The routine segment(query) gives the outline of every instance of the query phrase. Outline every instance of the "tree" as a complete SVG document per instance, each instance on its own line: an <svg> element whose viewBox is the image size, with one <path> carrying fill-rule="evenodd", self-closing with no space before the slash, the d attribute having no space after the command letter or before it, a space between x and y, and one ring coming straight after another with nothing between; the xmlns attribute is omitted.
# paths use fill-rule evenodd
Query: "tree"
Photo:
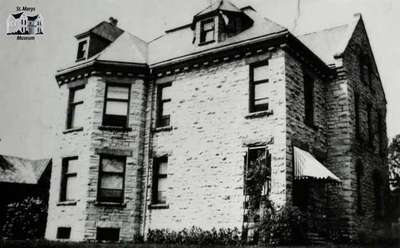
<svg viewBox="0 0 400 248"><path fill-rule="evenodd" d="M389 177L391 189L396 189L400 188L400 134L397 134L392 140L388 148L388 153L389 173Z"/></svg>

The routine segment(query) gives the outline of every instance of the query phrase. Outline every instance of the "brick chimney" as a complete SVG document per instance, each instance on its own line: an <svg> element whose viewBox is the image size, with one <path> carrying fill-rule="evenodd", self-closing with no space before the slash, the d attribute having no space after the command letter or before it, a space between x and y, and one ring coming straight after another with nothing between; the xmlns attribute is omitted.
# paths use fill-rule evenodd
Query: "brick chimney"
<svg viewBox="0 0 400 248"><path fill-rule="evenodd" d="M113 25L113 26L117 26L118 20L117 19L113 17L109 17L109 23Z"/></svg>

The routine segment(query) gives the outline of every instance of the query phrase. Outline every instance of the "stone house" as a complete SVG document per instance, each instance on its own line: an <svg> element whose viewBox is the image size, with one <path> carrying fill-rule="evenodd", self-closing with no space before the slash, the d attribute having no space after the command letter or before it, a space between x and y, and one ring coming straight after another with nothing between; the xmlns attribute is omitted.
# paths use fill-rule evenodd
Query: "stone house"
<svg viewBox="0 0 400 248"><path fill-rule="evenodd" d="M355 239L361 230L378 228L384 215L384 199L387 186L386 138L386 99L361 15L356 16L354 22L308 34L294 35L287 29L261 16L250 6L239 8L227 1L218 1L193 16L192 22L165 32L162 36L148 43L117 27L117 21L112 18L77 36L78 46L76 63L57 72L56 77L67 110L65 126L59 127L59 150L54 154L46 238L50 239L71 240L132 240L137 235L145 235L149 229L167 228L178 230L195 225L204 229L236 227L244 233L251 234L259 216L248 217L246 186L247 175L253 166L262 165L266 171L261 195L278 206L296 205L317 220L334 226L350 239Z"/></svg>

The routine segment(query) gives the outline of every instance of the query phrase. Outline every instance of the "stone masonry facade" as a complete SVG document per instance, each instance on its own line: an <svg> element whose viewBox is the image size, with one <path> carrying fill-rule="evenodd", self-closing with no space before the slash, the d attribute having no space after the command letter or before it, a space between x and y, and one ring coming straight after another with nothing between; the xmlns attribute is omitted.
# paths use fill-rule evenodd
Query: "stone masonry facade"
<svg viewBox="0 0 400 248"><path fill-rule="evenodd" d="M170 62L166 65L118 62L118 58L106 61L87 58L90 63L80 63L57 74L60 96L67 106L71 104L71 90L81 86L81 126L71 128L59 127L59 144L54 154L50 192L48 222L45 238L78 241L99 239L99 230L118 230L117 238L110 233L110 240L130 241L147 234L148 230L166 228L178 231L193 226L208 230L212 228L243 228L245 156L250 146L264 146L271 155L271 191L268 198L277 206L293 205L295 196L294 145L308 152L342 181L335 184L317 179L312 186L313 206L307 209L327 222L337 226L345 236L354 240L360 231L380 228L384 214L384 201L387 184L386 138L386 101L364 25L360 18L343 53L335 57L335 64L326 64L296 39L289 39L290 33L285 33L278 39L270 39L252 44L235 45L229 50L220 51L213 47L215 53L195 56L184 61ZM99 201L101 157L108 155L126 158L122 181L123 193L122 202ZM107 86L111 84L129 87L126 127L105 126ZM268 78L267 88L268 110L249 112L249 87L251 65L264 61L268 66L263 75ZM66 200L59 196L65 179L64 160L71 157L77 158L73 200ZM165 175L165 202L155 203L155 161L161 157L168 157ZM169 83L169 125L158 127L160 87ZM313 124L306 121L304 82L306 73L313 79ZM360 54L370 59L371 83L364 83L360 62ZM110 44L105 50L118 47L121 38L110 39ZM217 32L224 32L222 19L215 15L214 20L218 25ZM196 37L201 37L201 22L194 25ZM101 32L115 28L104 23ZM238 18L247 13L242 9L238 9ZM204 46L198 39L192 46ZM235 36L230 33L222 43ZM71 232L64 236L60 232Z"/></svg>

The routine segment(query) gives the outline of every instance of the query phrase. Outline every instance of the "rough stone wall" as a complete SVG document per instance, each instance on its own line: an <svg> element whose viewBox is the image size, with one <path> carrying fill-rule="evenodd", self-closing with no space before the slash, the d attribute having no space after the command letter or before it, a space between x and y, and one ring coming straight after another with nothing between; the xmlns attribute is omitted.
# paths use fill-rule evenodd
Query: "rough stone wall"
<svg viewBox="0 0 400 248"><path fill-rule="evenodd" d="M387 180L388 170L386 156L387 158L386 109L386 103L381 81L380 80L368 39L365 33L365 27L361 21L357 26L349 45L343 57L343 65L346 81L348 85L349 113L351 127L349 130L351 155L349 163L350 170L349 177L351 191L345 197L350 204L348 212L351 220L352 234L356 235L359 231L377 228L382 217L375 217L375 197L373 179L374 170L378 170L383 181L381 190L384 195L388 184ZM370 57L372 73L372 87L370 87L361 80L359 55L361 51ZM356 188L357 184L356 175L356 166L358 161L362 164L363 170L361 182L362 210L361 214L357 212L357 195ZM359 95L360 103L359 107L360 111L360 137L357 137L355 131L355 119L354 96L355 92ZM373 141L371 146L368 141L368 105L372 105L372 123Z"/></svg>
<svg viewBox="0 0 400 248"><path fill-rule="evenodd" d="M143 169L143 139L144 131L145 95L144 81L141 79L93 76L89 78L84 91L84 112L86 116L82 131L77 131L58 135L60 139L59 151L53 159L53 168L49 207L49 214L46 238L55 240L57 227L71 226L71 240L91 240L96 238L96 227L107 227L120 228L120 240L132 240L134 235L138 233L141 221L141 194L143 186L140 180ZM97 194L99 160L100 156L98 152L99 148L102 152L109 150L112 155L119 152L128 153L125 174L124 201L123 205L103 204L96 202ZM131 84L129 115L129 130L100 130L103 113L106 81L116 83L126 83ZM62 205L58 204L59 198L61 175L61 158L70 156L79 156L79 168L77 181L80 185L79 195L76 204L68 204ZM66 84L59 89L67 104L68 90Z"/></svg>
<svg viewBox="0 0 400 248"><path fill-rule="evenodd" d="M243 218L243 187L244 155L247 150L247 146L259 142L265 142L272 156L272 188L271 199L280 205L285 204L286 198L286 130L285 67L283 51L279 50L269 55L263 55L241 59L179 73L173 78L161 78L154 83L172 82L171 90L172 100L171 128L163 131L156 131L151 135L150 143L145 146L149 149L149 175L152 175L152 157L168 154L168 177L167 208L155 209L151 208L151 176L149 177L146 207L146 231L150 228L168 228L177 230L194 225L207 229L225 227L237 227L241 229ZM265 113L261 116L249 115L249 63L269 57L270 102L271 116ZM154 128L155 107L150 112L153 117L149 127Z"/></svg>

